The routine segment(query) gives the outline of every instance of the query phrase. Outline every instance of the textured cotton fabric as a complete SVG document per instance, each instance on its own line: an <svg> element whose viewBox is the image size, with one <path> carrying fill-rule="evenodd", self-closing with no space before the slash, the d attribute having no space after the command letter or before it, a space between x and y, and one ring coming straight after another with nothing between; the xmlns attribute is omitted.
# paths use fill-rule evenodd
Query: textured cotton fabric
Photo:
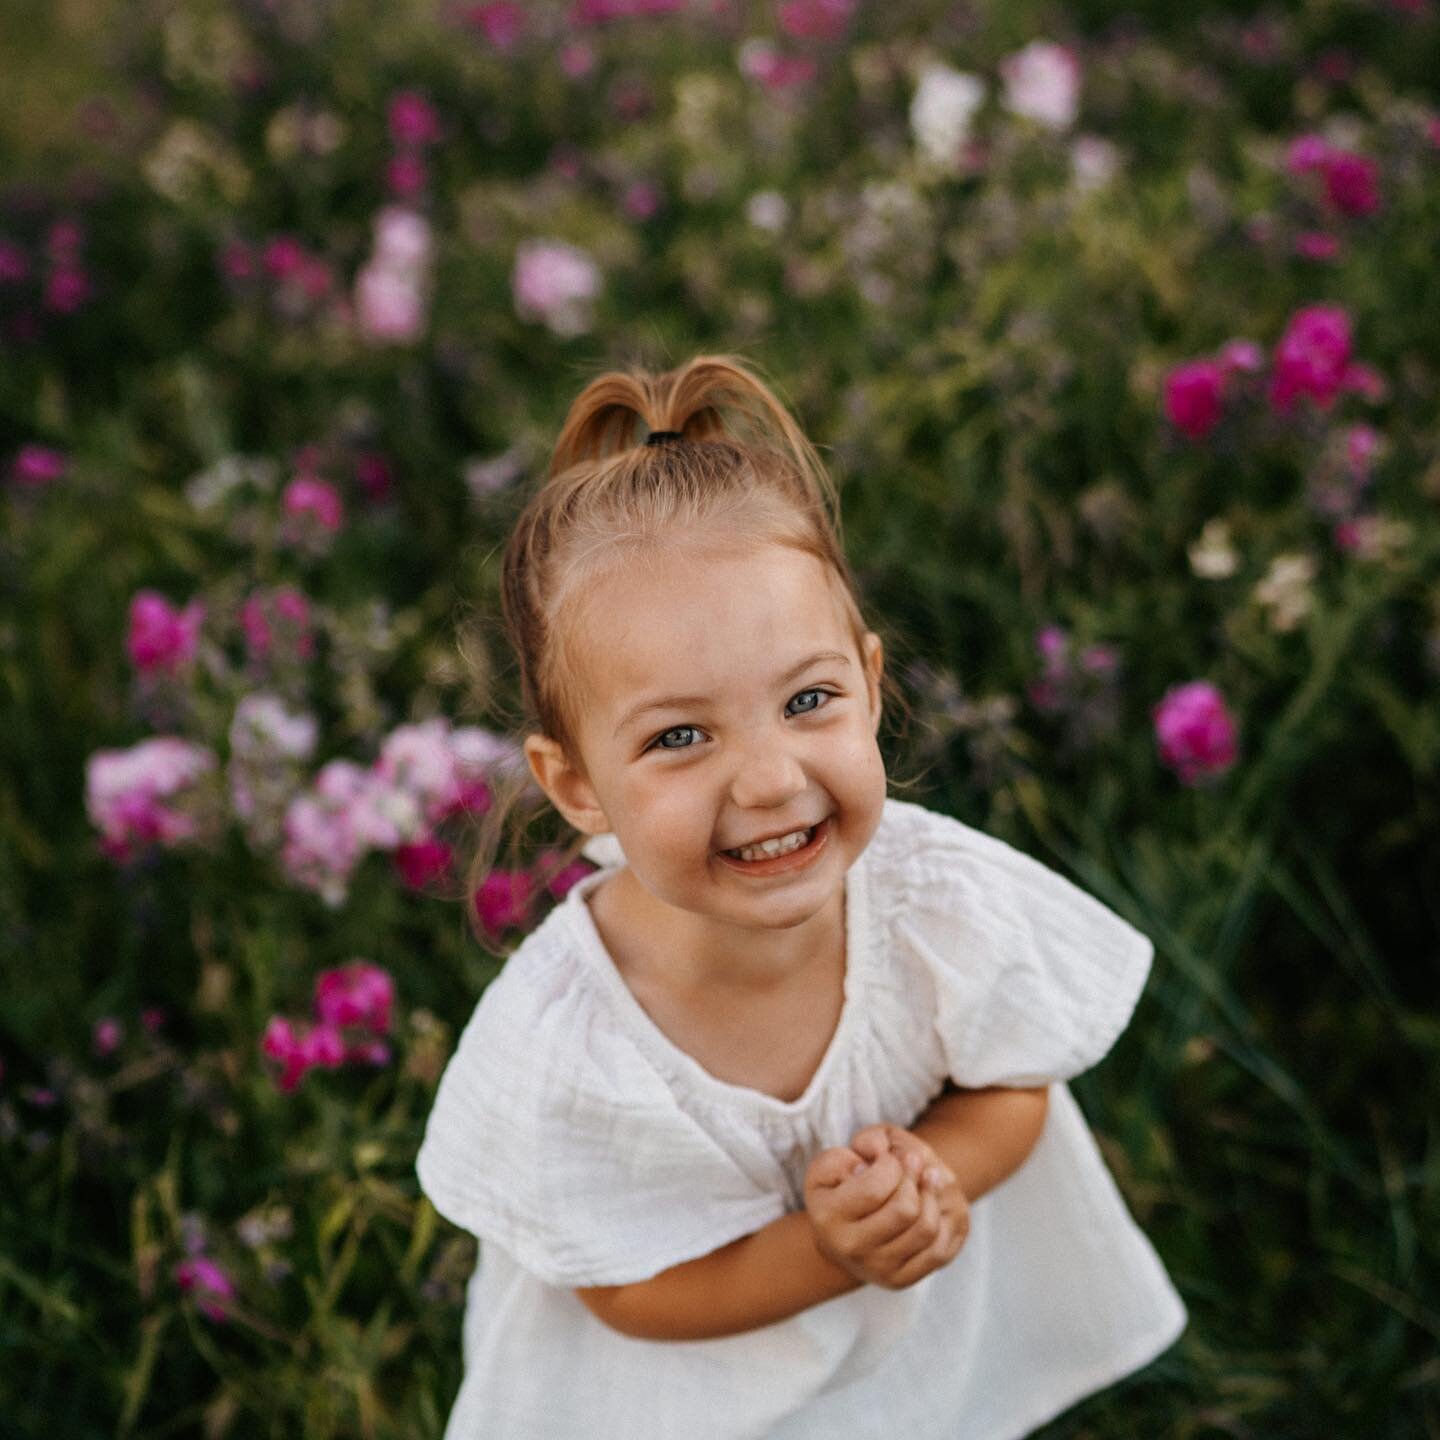
<svg viewBox="0 0 1440 1440"><path fill-rule="evenodd" d="M1156 1253L1129 1213L1066 1082L1104 1057L1132 1015L1154 955L1149 939L1066 878L1003 842L920 805L887 798L878 831L845 876L846 970L842 1019L804 1095L790 1102L713 1076L666 1037L631 994L604 948L585 898L624 857L611 835L589 841L585 853L605 868L580 880L513 953L481 998L442 1077L416 1166L421 1184L441 1214L480 1237L480 1259L466 1295L464 1375L445 1440L864 1440L1013 1440L1148 1362L1176 1340L1188 1316ZM899 1292L870 1285L760 1329L720 1339L658 1342L619 1335L591 1314L572 1288L637 1281L709 1252L803 1206L803 1178L811 1158L878 1121L911 1125L950 1078L962 1087L1050 1085L1045 1131L1020 1170L972 1204L970 1238L950 1265Z"/></svg>

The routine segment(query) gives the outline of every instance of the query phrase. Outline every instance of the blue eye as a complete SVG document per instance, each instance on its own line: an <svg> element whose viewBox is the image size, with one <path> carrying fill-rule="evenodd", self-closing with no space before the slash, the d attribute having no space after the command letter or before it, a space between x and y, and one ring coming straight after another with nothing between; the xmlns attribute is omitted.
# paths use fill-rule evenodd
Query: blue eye
<svg viewBox="0 0 1440 1440"><path fill-rule="evenodd" d="M664 743L668 737L687 732L696 732L698 727L686 725L671 728L660 735L645 748L672 751L696 748L693 744L669 745ZM822 689L812 688L797 693L789 703L793 704L795 700L811 695L827 698L833 697L834 692ZM813 713L823 707L823 698L813 704L791 713L798 714L806 714Z"/></svg>

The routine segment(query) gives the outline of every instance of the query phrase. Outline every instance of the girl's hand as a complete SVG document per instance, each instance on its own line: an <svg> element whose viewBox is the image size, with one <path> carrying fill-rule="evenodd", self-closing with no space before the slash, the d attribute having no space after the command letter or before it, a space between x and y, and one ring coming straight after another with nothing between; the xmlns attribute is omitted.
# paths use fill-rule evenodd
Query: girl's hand
<svg viewBox="0 0 1440 1440"><path fill-rule="evenodd" d="M970 1229L969 1203L954 1173L927 1141L912 1132L893 1125L881 1124L864 1128L852 1138L851 1148L872 1164L880 1155L888 1152L896 1156L908 1174L915 1179L922 1196L928 1191L934 1192L943 1225L936 1243L936 1268L948 1264L965 1244Z"/></svg>
<svg viewBox="0 0 1440 1440"><path fill-rule="evenodd" d="M953 1201L948 1215L942 1214L937 1192L926 1184L923 1194L897 1154L889 1148L882 1150L867 1141L876 1154L872 1164L852 1147L836 1147L818 1154L807 1169L805 1188L806 1207L820 1252L856 1279L891 1289L904 1289L954 1258L968 1233L968 1207L962 1204L963 1227L956 1231Z"/></svg>

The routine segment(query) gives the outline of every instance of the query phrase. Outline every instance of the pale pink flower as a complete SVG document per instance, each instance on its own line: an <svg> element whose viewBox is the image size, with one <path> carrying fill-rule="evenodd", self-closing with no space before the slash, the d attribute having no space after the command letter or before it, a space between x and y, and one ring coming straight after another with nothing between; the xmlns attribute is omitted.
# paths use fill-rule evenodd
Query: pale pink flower
<svg viewBox="0 0 1440 1440"><path fill-rule="evenodd" d="M99 750L86 761L85 808L90 819L102 833L102 849L113 858L128 858L133 849L153 843L171 847L197 835L196 819L181 808L190 791L217 765L216 758L206 747L174 736L159 736L142 741L127 750Z"/></svg>
<svg viewBox="0 0 1440 1440"><path fill-rule="evenodd" d="M173 607L161 593L146 589L133 595L129 611L127 646L132 663L142 675L161 674L176 676L193 664L206 608L199 599L192 600L183 610Z"/></svg>
<svg viewBox="0 0 1440 1440"><path fill-rule="evenodd" d="M388 267L395 269L421 271L430 264L434 243L432 226L425 217L411 208L393 205L382 208L373 221L373 255L375 260Z"/></svg>
<svg viewBox="0 0 1440 1440"><path fill-rule="evenodd" d="M338 489L316 476L300 475L291 480L282 494L282 510L288 517L312 519L323 531L334 533L340 529L344 520L344 508Z"/></svg>
<svg viewBox="0 0 1440 1440"><path fill-rule="evenodd" d="M1183 784L1193 785L1207 778L1223 774L1235 763L1237 752L1236 726L1218 689L1207 681L1194 681L1169 689L1152 711L1157 742L1161 759L1175 770Z"/></svg>
<svg viewBox="0 0 1440 1440"><path fill-rule="evenodd" d="M1078 57L1070 47L1038 40L1000 61L999 69L1004 85L1003 103L1012 113L1023 116L1055 129L1065 129L1073 124L1078 113L1081 73Z"/></svg>
<svg viewBox="0 0 1440 1440"><path fill-rule="evenodd" d="M602 290L600 269L586 252L565 242L545 240L523 242L518 249L511 279L514 302L520 319L541 321L557 335L568 337L584 333L593 323L592 306Z"/></svg>
<svg viewBox="0 0 1440 1440"><path fill-rule="evenodd" d="M1256 372L1264 367L1264 351L1258 343L1244 338L1234 338L1224 344L1216 356L1216 362L1227 375L1233 371Z"/></svg>
<svg viewBox="0 0 1440 1440"><path fill-rule="evenodd" d="M362 268L356 277L355 288L356 314L362 334L369 339L382 342L411 343L423 335L427 314L427 302L425 294L408 271L372 262Z"/></svg>

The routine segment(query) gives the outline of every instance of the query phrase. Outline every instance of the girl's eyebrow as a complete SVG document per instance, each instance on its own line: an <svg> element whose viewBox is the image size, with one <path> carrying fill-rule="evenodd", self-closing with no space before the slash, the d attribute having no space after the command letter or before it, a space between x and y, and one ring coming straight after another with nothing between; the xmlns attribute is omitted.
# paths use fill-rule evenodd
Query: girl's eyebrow
<svg viewBox="0 0 1440 1440"><path fill-rule="evenodd" d="M673 695L643 701L627 712L615 728L614 739L634 721L650 711L706 705L709 697L690 695ZM814 653L800 661L775 678L774 684L777 688L791 681L817 663L827 661L846 666L850 665L849 657L839 651L827 650Z"/></svg>

